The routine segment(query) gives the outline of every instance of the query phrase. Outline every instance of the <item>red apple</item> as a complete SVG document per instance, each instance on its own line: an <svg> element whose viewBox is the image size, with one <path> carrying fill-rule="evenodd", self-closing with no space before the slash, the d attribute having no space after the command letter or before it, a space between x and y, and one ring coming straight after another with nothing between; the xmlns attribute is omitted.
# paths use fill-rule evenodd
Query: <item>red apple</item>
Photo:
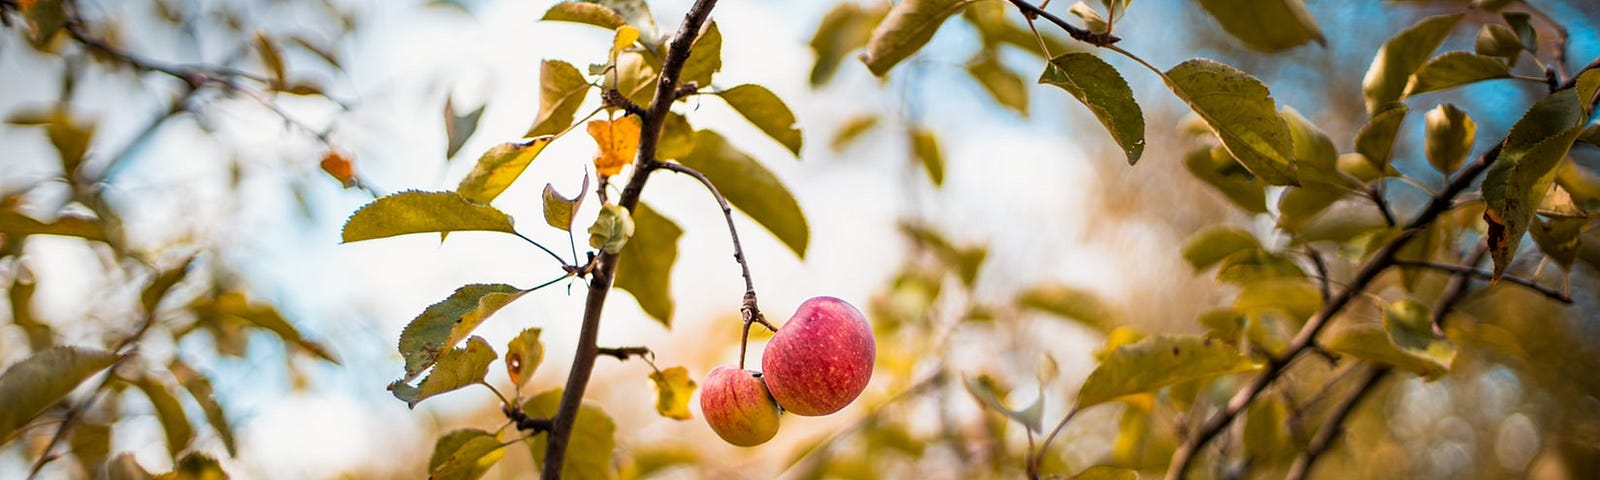
<svg viewBox="0 0 1600 480"><path fill-rule="evenodd" d="M856 398L865 388L871 377L875 356L875 342L871 329L862 313L850 304L837 298L823 296L810 299L801 304L797 311L778 331L764 349L762 360L764 380L773 397L785 411L804 416L821 416L840 410Z"/></svg>
<svg viewBox="0 0 1600 480"><path fill-rule="evenodd" d="M713 368L703 379L700 397L701 410L706 421L719 436L729 443L737 446L748 447L761 444L773 438L778 430L780 409L770 394L759 373L739 369L732 366L724 365Z"/></svg>

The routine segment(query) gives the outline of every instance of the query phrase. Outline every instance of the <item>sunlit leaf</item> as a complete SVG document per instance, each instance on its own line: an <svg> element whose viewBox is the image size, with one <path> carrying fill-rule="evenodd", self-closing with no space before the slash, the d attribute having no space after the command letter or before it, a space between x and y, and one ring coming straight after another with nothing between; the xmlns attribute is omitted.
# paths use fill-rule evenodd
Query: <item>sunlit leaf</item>
<svg viewBox="0 0 1600 480"><path fill-rule="evenodd" d="M1076 408L1080 409L1130 394L1152 392L1162 387L1176 383L1259 369L1261 365L1251 360L1223 342L1201 337L1185 336L1156 335L1116 349L1090 374L1079 393Z"/></svg>
<svg viewBox="0 0 1600 480"><path fill-rule="evenodd" d="M883 76L895 65L912 55L929 41L944 21L975 0L904 0L894 5L885 18L873 31L862 59L874 75Z"/></svg>
<svg viewBox="0 0 1600 480"><path fill-rule="evenodd" d="M663 123L663 131L657 144L656 153L657 160L678 160L692 153L694 146L694 129L683 115L675 113L669 113Z"/></svg>
<svg viewBox="0 0 1600 480"><path fill-rule="evenodd" d="M1381 172L1391 171L1390 163L1393 151L1393 147L1405 117L1409 112L1409 108L1402 104L1397 104L1377 114L1357 132L1354 142L1355 151L1363 155L1374 168Z"/></svg>
<svg viewBox="0 0 1600 480"><path fill-rule="evenodd" d="M599 150L594 159L594 163L597 173L603 177L615 175L625 166L633 161L638 149L641 130L640 117L628 115L614 120L595 120L588 123L587 130L598 146Z"/></svg>
<svg viewBox="0 0 1600 480"><path fill-rule="evenodd" d="M34 0L17 2L11 5L19 8L29 27L28 38L34 45L45 45L66 25L67 21L63 0Z"/></svg>
<svg viewBox="0 0 1600 480"><path fill-rule="evenodd" d="M614 254L620 252L632 237L635 230L635 224L627 209L615 204L606 204L602 208L594 223L588 229L590 246Z"/></svg>
<svg viewBox="0 0 1600 480"><path fill-rule="evenodd" d="M331 177L339 181L344 188L351 188L357 186L357 182L352 161L346 156L334 150L330 150L324 154L319 164L320 168Z"/></svg>
<svg viewBox="0 0 1600 480"><path fill-rule="evenodd" d="M406 402L409 407L413 408L422 400L478 383L483 382L489 367L497 357L491 346L481 337L471 336L463 348L453 348L440 354L431 372L419 385L413 386L401 381L392 382L388 388L396 398Z"/></svg>
<svg viewBox="0 0 1600 480"><path fill-rule="evenodd" d="M875 128L879 122L879 118L874 115L859 115L843 121L830 144L830 149L835 152L841 152L863 134Z"/></svg>
<svg viewBox="0 0 1600 480"><path fill-rule="evenodd" d="M183 410L182 406L164 382L147 376L134 383L148 398L165 434L166 446L170 455L176 459L181 452L187 449L194 436L194 430Z"/></svg>
<svg viewBox="0 0 1600 480"><path fill-rule="evenodd" d="M634 210L632 216L635 223L635 229L632 242L642 246L636 251L621 256L616 271L614 283L616 287L628 291L637 301L642 310L663 325L670 328L674 309L671 285L671 272L678 253L678 241L684 231L670 220L660 215L641 202Z"/></svg>
<svg viewBox="0 0 1600 480"><path fill-rule="evenodd" d="M1001 395L994 390L989 382L980 381L981 378L964 378L964 384L969 393L983 405L1016 421L1033 431L1038 433L1041 429L1042 402L1035 402L1034 406L1019 410L1011 409L1000 397Z"/></svg>
<svg viewBox="0 0 1600 480"><path fill-rule="evenodd" d="M1027 288L1018 294L1015 301L1019 308L1035 310L1072 320L1105 333L1120 321L1111 309L1094 292L1060 284L1044 284Z"/></svg>
<svg viewBox="0 0 1600 480"><path fill-rule="evenodd" d="M1225 148L1219 146L1213 149L1202 148L1191 152L1185 156L1184 165L1195 176L1213 187L1235 205L1250 213L1267 213L1265 187L1255 176L1228 153Z"/></svg>
<svg viewBox="0 0 1600 480"><path fill-rule="evenodd" d="M1196 234L1189 239L1183 250L1183 257L1197 271L1205 270L1237 252L1241 251L1261 248L1261 244L1252 233L1236 228L1228 227L1214 227Z"/></svg>
<svg viewBox="0 0 1600 480"><path fill-rule="evenodd" d="M5 405L0 411L0 444L9 441L18 430L57 402L62 400L85 380L115 363L118 359L114 354L96 349L61 346L38 352L8 367L0 377L0 405Z"/></svg>
<svg viewBox="0 0 1600 480"><path fill-rule="evenodd" d="M541 328L528 328L521 332L509 342L505 353L504 360L508 374L513 382L519 389L529 381L542 362L544 355L544 346L540 340Z"/></svg>
<svg viewBox="0 0 1600 480"><path fill-rule="evenodd" d="M474 480L480 478L506 454L500 440L491 433L475 429L463 429L449 432L437 440L428 464L430 480Z"/></svg>
<svg viewBox="0 0 1600 480"><path fill-rule="evenodd" d="M1510 68L1504 63L1493 57L1461 51L1456 51L1443 54L1420 66L1410 80L1402 96L1409 96L1427 92L1455 87L1485 80L1511 78Z"/></svg>
<svg viewBox="0 0 1600 480"><path fill-rule="evenodd" d="M1233 303L1233 310L1246 313L1257 313L1270 310L1274 310L1288 314L1298 323L1309 318L1322 308L1322 300L1319 291L1311 279L1293 280L1281 278L1272 280L1260 281L1243 285Z"/></svg>
<svg viewBox="0 0 1600 480"><path fill-rule="evenodd" d="M717 94L733 108L758 128L798 156L802 141L801 131L796 126L796 118L789 108L780 98L764 87L752 84L747 84L734 87Z"/></svg>
<svg viewBox="0 0 1600 480"><path fill-rule="evenodd" d="M625 49L633 45L639 38L639 32L637 28L625 25L616 28L611 51L610 52L610 61L615 62L619 54Z"/></svg>
<svg viewBox="0 0 1600 480"><path fill-rule="evenodd" d="M562 195L554 189L553 185L547 184L542 193L542 202L545 221L551 226L566 231L571 232L576 212L579 210L589 188L589 179L587 171L583 178L582 184L577 194L570 198Z"/></svg>
<svg viewBox="0 0 1600 480"><path fill-rule="evenodd" d="M872 30L887 13L887 5L862 5L851 2L841 2L824 15L811 39L809 44L815 55L816 60L810 74L810 84L814 87L821 86L830 80L837 68L848 53L866 45L871 38Z"/></svg>
<svg viewBox="0 0 1600 480"><path fill-rule="evenodd" d="M748 215L774 235L799 257L804 258L809 240L809 225L797 202L777 177L755 160L736 148L720 135L708 130L696 131L694 151L680 160L681 163L702 173L714 184L731 205Z"/></svg>
<svg viewBox="0 0 1600 480"><path fill-rule="evenodd" d="M1294 158L1297 168L1298 178L1302 186L1332 189L1349 189L1349 181L1338 173L1337 166L1338 152L1332 141L1322 129L1290 107L1284 107L1280 112L1290 131L1294 147Z"/></svg>
<svg viewBox="0 0 1600 480"><path fill-rule="evenodd" d="M1075 16L1083 20L1085 26L1092 32L1105 32L1109 30L1109 23L1103 18L1094 9L1083 2L1079 1L1071 6L1068 11Z"/></svg>
<svg viewBox="0 0 1600 480"><path fill-rule="evenodd" d="M677 366L650 373L650 378L654 385L657 393L656 410L661 416L678 420L685 420L693 418L688 405L697 385L689 376L686 367Z"/></svg>
<svg viewBox="0 0 1600 480"><path fill-rule="evenodd" d="M112 430L111 425L100 423L78 423L72 429L68 445L74 459L83 470L89 472L95 472L100 470L110 451Z"/></svg>
<svg viewBox="0 0 1600 480"><path fill-rule="evenodd" d="M1276 280L1290 278L1302 278L1306 275L1298 265L1288 258L1260 249L1246 249L1230 255L1219 262L1217 277L1219 282L1243 285L1265 280Z"/></svg>
<svg viewBox="0 0 1600 480"><path fill-rule="evenodd" d="M213 393L213 388L209 379L179 359L175 358L169 364L168 369L200 406L208 423L222 441L230 456L237 456L237 451L233 428L229 423L225 412Z"/></svg>
<svg viewBox="0 0 1600 480"><path fill-rule="evenodd" d="M1303 0L1264 0L1252 1L1230 0L1200 0L1200 4L1231 35L1253 49L1266 52L1276 52L1289 49L1311 41L1326 46L1326 40L1314 17L1307 10Z"/></svg>
<svg viewBox="0 0 1600 480"><path fill-rule="evenodd" d="M1450 364L1454 357L1454 348L1447 340L1439 339L1432 341L1426 349L1419 351L1413 351L1398 347L1382 327L1372 324L1349 325L1329 333L1324 344L1328 350L1361 359L1394 366L1417 374L1427 378L1436 378L1448 372Z"/></svg>
<svg viewBox="0 0 1600 480"><path fill-rule="evenodd" d="M1088 108L1108 131L1123 151L1130 165L1139 161L1145 146L1145 127L1141 109L1133 97L1131 88L1114 67L1092 54L1074 51L1051 59L1038 83L1057 86L1070 93ZM1194 90L1194 95L1203 96L1210 94L1196 89L1209 88L1196 82L1184 88Z"/></svg>
<svg viewBox="0 0 1600 480"><path fill-rule="evenodd" d="M108 460L101 470L107 480L150 480L156 477L141 466L135 458L132 452L122 452Z"/></svg>
<svg viewBox="0 0 1600 480"><path fill-rule="evenodd" d="M605 6L625 20L627 24L639 29L641 41L655 48L659 48L658 29L654 16L645 0L585 0Z"/></svg>
<svg viewBox="0 0 1600 480"><path fill-rule="evenodd" d="M609 30L613 30L626 24L625 20L616 12L607 6L596 3L574 1L557 3L548 10L540 20L547 21L554 21L573 22L595 26Z"/></svg>
<svg viewBox="0 0 1600 480"><path fill-rule="evenodd" d="M1288 428L1290 413L1287 407L1277 396L1264 395L1251 404L1245 415L1244 422L1243 447L1247 455L1254 460L1270 462L1294 455L1298 447ZM1322 428L1334 428L1329 425Z"/></svg>
<svg viewBox="0 0 1600 480"><path fill-rule="evenodd" d="M921 125L917 125L908 130L908 142L910 143L913 155L927 173L935 186L941 186L944 179L945 160L940 148L938 136L928 127Z"/></svg>
<svg viewBox="0 0 1600 480"><path fill-rule="evenodd" d="M715 21L711 21L695 40L690 51L690 55L683 65L680 76L680 84L686 84L692 82L703 88L711 85L712 75L720 70L722 64L721 59L722 37Z"/></svg>
<svg viewBox="0 0 1600 480"><path fill-rule="evenodd" d="M513 183L536 157L555 138L549 135L517 142L503 143L492 148L481 156L475 166L461 181L456 189L462 196L471 201L487 205Z"/></svg>
<svg viewBox="0 0 1600 480"><path fill-rule="evenodd" d="M637 105L646 106L652 102L657 88L658 70L659 64L652 64L657 60L647 59L644 52L628 51L619 56L615 67L603 80L603 85L612 85L628 99Z"/></svg>
<svg viewBox="0 0 1600 480"><path fill-rule="evenodd" d="M1550 95L1535 103L1510 130L1498 158L1485 173L1482 190L1487 206L1484 217L1488 225L1487 241L1495 264L1494 274L1497 279L1510 264L1520 242L1532 221L1534 211L1554 180L1556 169L1582 130L1588 116L1586 99L1581 99L1577 89L1567 89ZM1600 79L1600 73L1589 71L1586 76Z"/></svg>
<svg viewBox="0 0 1600 480"><path fill-rule="evenodd" d="M540 84L540 107L538 115L530 129L525 133L526 138L557 134L567 129L573 123L575 114L591 87L587 80L577 68L565 62L557 60L545 60L541 63ZM560 3L557 8L563 5L594 5L586 3Z"/></svg>
<svg viewBox="0 0 1600 480"><path fill-rule="evenodd" d="M515 233L510 216L490 206L472 201L455 192L435 192L405 191L379 198L356 211L347 221L342 230L342 239L344 243L416 233L470 231L491 231Z"/></svg>
<svg viewBox="0 0 1600 480"><path fill-rule="evenodd" d="M447 144L446 159L452 158L475 132L479 121L487 105L481 105L474 110L463 115L457 114L453 102L453 98L446 98L443 115Z"/></svg>
<svg viewBox="0 0 1600 480"><path fill-rule="evenodd" d="M476 327L501 308L523 295L525 291L507 284L469 284L456 289L449 297L428 307L405 327L400 336L398 349L406 364L406 372L401 382L409 382L435 362L439 356L460 341L467 338Z"/></svg>
<svg viewBox="0 0 1600 480"><path fill-rule="evenodd" d="M190 452L177 460L173 471L155 477L156 480L228 480L229 476L217 460L204 453L198 452Z"/></svg>
<svg viewBox="0 0 1600 480"><path fill-rule="evenodd" d="M1169 88L1182 99L1210 126L1229 153L1254 175L1271 185L1297 185L1291 135L1285 122L1278 114L1276 105L1267 87L1254 77L1227 65L1206 59L1193 59L1173 67L1165 75Z"/></svg>
<svg viewBox="0 0 1600 480"><path fill-rule="evenodd" d="M1363 94L1369 115L1375 115L1397 105L1411 77L1438 48L1456 24L1463 18L1464 14L1431 16L1403 30L1384 43L1375 56L1363 80Z"/></svg>
<svg viewBox="0 0 1600 480"><path fill-rule="evenodd" d="M1438 172L1448 175L1460 167L1468 156L1475 140L1477 125L1468 115L1451 104L1442 104L1426 113L1426 138L1425 150L1428 161Z"/></svg>
<svg viewBox="0 0 1600 480"><path fill-rule="evenodd" d="M577 480L608 480L617 478L617 473L613 465L613 452L616 447L616 425L606 412L598 406L589 402L584 402L580 406L571 431L566 456L562 465L561 478ZM539 394L531 398L522 405L522 411L532 418L551 418L555 416L563 393L563 389L554 389ZM544 457L548 435L537 435L526 441L534 459L541 464Z"/></svg>
<svg viewBox="0 0 1600 480"><path fill-rule="evenodd" d="M1340 192L1313 188L1291 187L1284 190L1283 194L1279 197L1277 227L1287 232L1299 234L1321 213L1346 195Z"/></svg>

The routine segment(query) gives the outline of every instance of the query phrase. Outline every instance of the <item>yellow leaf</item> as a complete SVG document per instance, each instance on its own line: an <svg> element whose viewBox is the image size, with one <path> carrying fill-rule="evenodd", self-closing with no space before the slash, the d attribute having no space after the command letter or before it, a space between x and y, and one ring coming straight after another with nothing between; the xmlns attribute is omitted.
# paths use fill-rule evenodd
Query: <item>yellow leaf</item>
<svg viewBox="0 0 1600 480"><path fill-rule="evenodd" d="M657 394L656 409L662 416L679 420L686 420L692 418L688 404L697 384L689 376L685 367L679 366L655 372L650 375L650 379L654 382Z"/></svg>
<svg viewBox="0 0 1600 480"><path fill-rule="evenodd" d="M637 28L628 25L624 25L617 28L610 56L612 62L615 62L620 52L632 44L639 39L640 33Z"/></svg>
<svg viewBox="0 0 1600 480"><path fill-rule="evenodd" d="M635 116L625 116L613 121L599 120L591 121L587 127L588 132L594 139L599 147L599 151L594 161L598 175L609 176L619 173L622 167L630 162L637 152L641 127L639 118Z"/></svg>

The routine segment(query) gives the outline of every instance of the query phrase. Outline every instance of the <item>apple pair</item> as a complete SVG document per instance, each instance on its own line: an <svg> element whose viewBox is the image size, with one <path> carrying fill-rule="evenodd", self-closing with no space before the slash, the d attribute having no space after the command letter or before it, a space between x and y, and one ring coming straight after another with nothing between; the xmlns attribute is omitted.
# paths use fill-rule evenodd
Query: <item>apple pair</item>
<svg viewBox="0 0 1600 480"><path fill-rule="evenodd" d="M713 368L703 380L700 400L702 413L714 431L729 443L740 446L754 446L765 442L776 435L780 410L804 416L826 415L842 409L863 391L871 377L875 355L875 340L862 312L843 300L824 296L806 300L768 343L762 355L763 372L757 373L726 365Z"/></svg>

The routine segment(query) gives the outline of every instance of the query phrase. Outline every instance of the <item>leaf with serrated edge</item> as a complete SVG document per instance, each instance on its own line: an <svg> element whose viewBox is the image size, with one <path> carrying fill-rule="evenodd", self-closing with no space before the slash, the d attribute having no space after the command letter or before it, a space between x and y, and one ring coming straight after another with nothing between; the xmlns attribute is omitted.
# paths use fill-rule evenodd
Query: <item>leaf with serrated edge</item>
<svg viewBox="0 0 1600 480"><path fill-rule="evenodd" d="M466 337L479 325L496 311L523 295L524 291L507 284L469 284L456 289L449 297L428 307L408 324L401 334L398 348L406 364L406 374L402 381L409 382L434 363L440 354Z"/></svg>
<svg viewBox="0 0 1600 480"><path fill-rule="evenodd" d="M483 338L476 336L471 336L463 348L453 348L440 354L431 372L418 386L412 386L398 380L387 387L398 398L413 408L422 400L481 382L487 374L489 366L496 358L496 354Z"/></svg>
<svg viewBox="0 0 1600 480"><path fill-rule="evenodd" d="M1141 109L1133 97L1131 88L1114 67L1092 54L1077 52L1061 55L1052 59L1039 79L1039 83L1057 86L1068 92L1089 108L1122 149L1130 165L1135 164L1142 155L1145 145L1145 126Z"/></svg>
<svg viewBox="0 0 1600 480"><path fill-rule="evenodd" d="M456 191L471 201L488 204L514 182L547 145L553 141L554 136L544 136L523 141L505 143L495 146L481 156L471 172L461 180Z"/></svg>
<svg viewBox="0 0 1600 480"><path fill-rule="evenodd" d="M1298 185L1293 159L1292 137L1284 120L1278 115L1276 105L1267 87L1254 77L1225 64L1205 59L1194 59L1182 63L1167 71L1165 75L1169 88L1195 111L1213 130L1227 151L1254 175L1271 185Z"/></svg>
<svg viewBox="0 0 1600 480"><path fill-rule="evenodd" d="M945 20L977 0L906 0L895 4L886 17L873 31L862 59L874 75L883 76L895 65L912 55L929 41Z"/></svg>
<svg viewBox="0 0 1600 480"><path fill-rule="evenodd" d="M770 137L782 144L790 151L798 156L802 143L802 135L799 129L795 128L796 118L789 108L780 98L764 87L746 83L718 93L730 106Z"/></svg>
<svg viewBox="0 0 1600 480"><path fill-rule="evenodd" d="M379 198L356 211L347 221L342 230L342 241L346 243L417 233L468 231L491 231L515 233L510 216L490 206L474 202L455 192L434 192L406 191Z"/></svg>
<svg viewBox="0 0 1600 480"><path fill-rule="evenodd" d="M565 460L562 467L561 478L577 480L608 480L617 478L617 473L613 466L613 452L616 447L616 424L604 410L591 402L582 402L572 427ZM551 418L555 415L563 393L563 389L554 389L539 394L531 398L522 405L523 412L533 418ZM548 435L537 435L524 442L530 450L536 462L544 456Z"/></svg>
<svg viewBox="0 0 1600 480"><path fill-rule="evenodd" d="M1393 36L1380 47L1363 79L1363 94L1369 115L1375 115L1396 105L1412 76L1442 43L1456 24L1463 18L1464 14L1430 16Z"/></svg>
<svg viewBox="0 0 1600 480"><path fill-rule="evenodd" d="M1509 67L1498 58L1461 51L1453 51L1441 55L1429 61L1418 68L1407 84L1403 96L1408 97L1412 95L1455 87L1485 80L1512 78Z"/></svg>
<svg viewBox="0 0 1600 480"><path fill-rule="evenodd" d="M777 177L755 160L736 148L720 135L707 129L696 132L693 152L681 159L681 163L702 173L723 195L730 204L746 214L774 235L799 257L804 258L809 240L809 226L803 212L790 192Z"/></svg>
<svg viewBox="0 0 1600 480"><path fill-rule="evenodd" d="M547 224L553 227L570 232L572 228L575 214L579 210L589 188L589 178L586 171L579 192L570 199L557 192L551 184L547 184L542 194L543 213Z"/></svg>
<svg viewBox="0 0 1600 480"><path fill-rule="evenodd" d="M1495 265L1494 276L1497 280L1509 265L1524 234L1530 226L1536 208L1554 180L1556 169L1582 130L1588 115L1584 104L1575 88L1555 93L1535 103L1521 119L1511 128L1498 158L1485 174L1482 189L1486 205L1484 219L1488 224L1487 241ZM1593 70L1585 75L1597 75Z"/></svg>
<svg viewBox="0 0 1600 480"><path fill-rule="evenodd" d="M34 353L25 359L10 366L0 377L0 414L0 444L9 441L15 432L57 402L63 399L85 380L115 363L117 358L114 354L96 349L63 346L59 346Z"/></svg>
<svg viewBox="0 0 1600 480"><path fill-rule="evenodd" d="M678 241L683 233L682 229L641 202L634 210L632 216L635 226L632 242L645 246L643 251L622 255L617 266L614 285L633 295L642 310L663 325L670 328L674 309L674 304L671 288L671 271L676 260L678 251Z"/></svg>
<svg viewBox="0 0 1600 480"><path fill-rule="evenodd" d="M1162 387L1176 383L1256 370L1262 367L1223 342L1195 336L1156 335L1118 348L1112 351L1088 377L1079 393L1077 408L1081 409L1129 394L1152 392Z"/></svg>
<svg viewBox="0 0 1600 480"><path fill-rule="evenodd" d="M540 111L534 123L524 136L533 137L558 134L566 130L573 123L575 114L591 87L586 78L573 66L560 60L546 60L541 63L540 84ZM573 5L571 2L560 5Z"/></svg>
<svg viewBox="0 0 1600 480"><path fill-rule="evenodd" d="M678 420L686 420L692 418L688 404L697 384L689 376L686 367L677 366L650 373L650 378L654 385L657 393L656 410L661 416Z"/></svg>

